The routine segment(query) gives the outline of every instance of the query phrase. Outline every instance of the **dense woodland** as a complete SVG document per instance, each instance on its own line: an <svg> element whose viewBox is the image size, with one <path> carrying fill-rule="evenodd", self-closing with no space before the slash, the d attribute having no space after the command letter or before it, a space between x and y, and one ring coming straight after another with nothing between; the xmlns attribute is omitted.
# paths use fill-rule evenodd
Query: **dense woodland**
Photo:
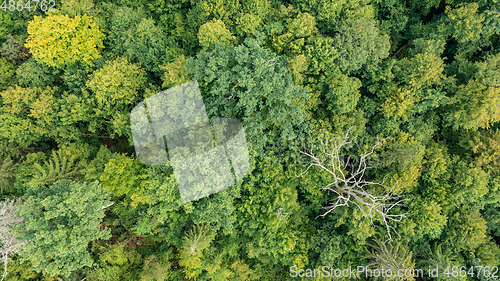
<svg viewBox="0 0 500 281"><path fill-rule="evenodd" d="M500 0L466 1L454 0L190 0L56 0L54 12L22 8L0 10L0 247L3 280L291 280L290 268L346 268L359 266L412 269L459 267L500 266ZM252 170L235 185L199 200L182 203L171 165L159 166L146 165L137 161L131 132L130 111L139 103L161 91L194 80L198 82L209 118L233 118L243 122ZM489 280L484 276L467 274L452 280ZM435 280L446 280L444 272Z"/></svg>

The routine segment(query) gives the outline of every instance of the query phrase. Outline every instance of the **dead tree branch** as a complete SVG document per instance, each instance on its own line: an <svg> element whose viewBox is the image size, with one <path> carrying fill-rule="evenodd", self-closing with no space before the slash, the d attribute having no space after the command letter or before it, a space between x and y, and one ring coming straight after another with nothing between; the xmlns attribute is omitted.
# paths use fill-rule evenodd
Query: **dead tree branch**
<svg viewBox="0 0 500 281"><path fill-rule="evenodd" d="M349 137L350 128L343 138L339 142L335 142L327 148L322 140L320 140L321 148L312 148L301 150L300 153L306 156L309 160L307 167L299 176L305 174L311 167L316 166L333 176L333 182L321 188L335 195L327 206L321 206L327 211L317 217L323 217L339 207L344 206L349 206L349 203L356 205L362 211L365 216L369 217L374 226L374 220L381 222L385 227L388 234L388 240L392 240L391 232L393 231L397 234L392 224L400 222L410 214L406 212L393 214L394 207L399 206L405 206L407 200L397 187L397 182L391 187L385 185L386 176L380 183L366 179L366 170L376 168L370 161L377 147L387 139L378 139L371 147L368 151L360 155L358 161L354 162L350 157L345 158L341 151L352 143L353 139ZM374 188L378 190L383 190L380 195L375 195Z"/></svg>
<svg viewBox="0 0 500 281"><path fill-rule="evenodd" d="M7 264L10 259L9 256L14 254L18 252L22 247L25 243L15 239L14 235L12 232L11 225L22 222L23 218L18 217L14 216L18 206L22 204L21 199L13 200L5 199L5 201L0 202L0 252L1 258L0 263L4 263L4 272L0 281L3 281L8 274L7 269Z"/></svg>

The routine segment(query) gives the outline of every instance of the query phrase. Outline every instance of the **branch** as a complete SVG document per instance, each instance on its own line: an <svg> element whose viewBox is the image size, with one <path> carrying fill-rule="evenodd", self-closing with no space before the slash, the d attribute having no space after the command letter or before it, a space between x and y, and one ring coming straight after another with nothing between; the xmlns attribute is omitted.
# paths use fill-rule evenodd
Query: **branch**
<svg viewBox="0 0 500 281"><path fill-rule="evenodd" d="M375 227L374 220L378 221L384 225L388 234L389 240L392 240L391 232L398 234L392 225L401 221L405 218L409 216L409 212L405 212L394 214L390 214L394 207L399 206L406 206L405 202L410 199L406 199L397 187L398 181L390 187L385 184L386 176L381 183L368 180L364 177L367 170L374 168L374 166L369 164L369 161L378 146L387 139L378 139L367 152L361 154L357 163L353 163L351 157L345 158L340 151L353 142L353 139L349 137L350 128L341 141L333 143L333 148L327 150L328 143L323 142L323 139L320 140L321 148L318 156L314 152L319 149L312 148L301 150L300 153L308 157L310 161L307 167L299 176L304 175L311 167L315 166L319 167L324 171L333 176L333 181L320 189L334 195L327 206L321 206L321 208L327 211L317 217L324 217L337 208L344 206L349 206L350 202L360 209L365 216L369 217L371 222ZM383 190L382 194L376 195L366 190L374 187Z"/></svg>

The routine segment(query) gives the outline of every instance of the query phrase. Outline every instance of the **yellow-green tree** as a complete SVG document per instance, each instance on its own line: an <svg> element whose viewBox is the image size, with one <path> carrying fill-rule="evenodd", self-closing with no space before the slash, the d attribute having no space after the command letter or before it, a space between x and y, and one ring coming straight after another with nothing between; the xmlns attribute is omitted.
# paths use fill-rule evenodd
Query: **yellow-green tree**
<svg viewBox="0 0 500 281"><path fill-rule="evenodd" d="M214 47L217 42L220 42L226 45L229 45L231 41L235 41L235 37L231 33L226 27L223 21L219 20L214 20L201 26L199 30L198 37L200 45L205 49L210 49Z"/></svg>
<svg viewBox="0 0 500 281"><path fill-rule="evenodd" d="M56 12L50 14L44 18L37 16L29 23L27 31L29 35L25 45L37 60L45 63L51 66L61 68L71 64L80 63L86 66L92 66L100 56L99 50L103 48L103 40L104 36L97 25L92 20L92 18L86 15L71 17L67 15L61 15Z"/></svg>

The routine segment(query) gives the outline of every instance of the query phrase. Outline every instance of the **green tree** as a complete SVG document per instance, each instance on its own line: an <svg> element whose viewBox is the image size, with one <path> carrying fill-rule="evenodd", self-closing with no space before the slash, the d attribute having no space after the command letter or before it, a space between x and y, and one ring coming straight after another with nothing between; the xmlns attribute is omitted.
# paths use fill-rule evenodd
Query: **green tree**
<svg viewBox="0 0 500 281"><path fill-rule="evenodd" d="M31 57L17 68L16 73L17 80L19 85L23 87L32 88L43 88L55 86L57 80L56 75L59 73L46 64L37 62L35 58Z"/></svg>
<svg viewBox="0 0 500 281"><path fill-rule="evenodd" d="M130 133L129 116L131 108L142 98L141 91L146 87L146 76L145 72L139 65L131 63L125 58L119 58L108 62L101 68L92 73L85 85L91 90L95 99L96 105L93 109L96 119L90 124L89 129L92 132L96 132L104 127L105 129L112 137L116 135L122 136Z"/></svg>
<svg viewBox="0 0 500 281"><path fill-rule="evenodd" d="M23 88L16 86L0 93L3 100L3 105L0 109L0 118L4 126L0 126L0 135L11 142L15 142L25 147L48 138L52 139L56 138L63 132L65 128L57 126L57 114L58 106L55 95L57 89L45 88L47 89L33 88Z"/></svg>
<svg viewBox="0 0 500 281"><path fill-rule="evenodd" d="M286 58L278 57L268 50L261 47L263 43L263 37L256 39L246 39L246 44L236 47L232 46L226 49L221 45L217 45L213 51L203 53L187 61L187 70L192 73L200 85L201 91L205 92L204 101L209 117L226 117L241 120L245 128L245 133L253 145L255 150L261 153L266 139L259 137L254 137L274 128L279 130L279 135L285 139L293 139L302 132L307 131L307 116L304 110L304 106L307 95L307 89L293 85L291 76L286 69Z"/></svg>
<svg viewBox="0 0 500 281"><path fill-rule="evenodd" d="M132 200L132 206L137 206L137 204L147 202L147 196L143 195L145 189L149 186L149 182L146 180L148 176L145 170L141 166L137 159L133 159L120 154L109 160L100 176L100 181L102 182L102 186L107 189L113 194L117 196L126 195Z"/></svg>
<svg viewBox="0 0 500 281"><path fill-rule="evenodd" d="M13 79L15 71L15 68L13 64L8 61L8 60L2 57L0 57L0 91L3 91L13 84Z"/></svg>
<svg viewBox="0 0 500 281"><path fill-rule="evenodd" d="M482 62L477 63L478 70L466 85L460 85L457 90L454 97L450 102L453 108L446 118L447 123L457 130L461 128L469 130L476 130L479 128L488 128L500 120L500 108L499 104L500 90L500 85L498 82L498 71L500 59L500 53Z"/></svg>
<svg viewBox="0 0 500 281"><path fill-rule="evenodd" d="M343 72L349 74L361 69L366 63L375 64L387 57L390 46L389 36L382 34L377 26L377 22L373 19L347 19L339 22L335 30L337 34L333 37L334 41L334 47L337 51L337 63Z"/></svg>
<svg viewBox="0 0 500 281"><path fill-rule="evenodd" d="M228 45L236 39L226 27L223 21L215 19L211 21L204 24L200 27L198 35L199 43L205 51L214 48L215 44L219 42L223 44Z"/></svg>
<svg viewBox="0 0 500 281"><path fill-rule="evenodd" d="M16 214L27 219L14 227L16 238L26 242L21 254L25 260L30 262L34 271L67 277L73 272L81 268L93 265L93 261L88 249L88 243L100 239L110 239L109 230L99 231L100 221L104 216L104 209L110 205L106 191L96 182L88 184L76 182L69 180L61 180L50 186L37 190L29 189L23 198L24 202Z"/></svg>
<svg viewBox="0 0 500 281"><path fill-rule="evenodd" d="M147 17L142 9L134 9L124 6L122 7L117 7L110 20L109 27L109 34L106 39L111 49L116 55L126 57L133 62L138 64L147 71L159 72L158 65L171 60L177 56L181 51L174 42L153 19Z"/></svg>
<svg viewBox="0 0 500 281"><path fill-rule="evenodd" d="M37 16L30 23L28 27L28 32L29 36L25 45L30 51L36 59L49 65L60 68L76 63L80 63L89 67L94 65L94 63L100 56L99 50L104 48L102 41L104 36L97 25L92 20L92 18L86 15L80 16L78 15L71 18L67 15L61 15L57 13L51 13L45 18Z"/></svg>

